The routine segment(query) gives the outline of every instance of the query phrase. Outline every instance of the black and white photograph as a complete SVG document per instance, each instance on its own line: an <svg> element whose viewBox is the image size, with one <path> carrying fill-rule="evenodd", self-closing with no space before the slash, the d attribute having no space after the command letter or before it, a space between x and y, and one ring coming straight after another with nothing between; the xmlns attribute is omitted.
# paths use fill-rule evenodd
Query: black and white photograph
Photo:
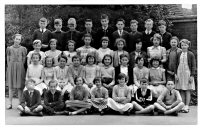
<svg viewBox="0 0 200 130"><path fill-rule="evenodd" d="M5 71L4 76L2 90L5 94L3 107L4 107L5 125L198 125L198 88L197 25L197 3L183 4L185 3L173 4L147 3L139 4L129 1L129 3L95 4L96 3L74 4L69 2L60 4L18 4L12 3L4 4L4 23L5 39L2 39L2 52L5 52L3 64L5 67L2 72Z"/></svg>

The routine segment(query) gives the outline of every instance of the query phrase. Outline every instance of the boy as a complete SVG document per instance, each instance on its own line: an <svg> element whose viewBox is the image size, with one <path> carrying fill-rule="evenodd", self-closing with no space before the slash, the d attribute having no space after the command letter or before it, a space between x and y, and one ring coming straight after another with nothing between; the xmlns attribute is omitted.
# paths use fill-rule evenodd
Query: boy
<svg viewBox="0 0 200 130"><path fill-rule="evenodd" d="M179 91L174 89L175 86L173 81L168 81L165 89L162 93L158 98L156 103L154 103L155 108L156 108L160 111L166 115L171 115L178 116L178 111L182 109L184 105L184 102L183 104L182 99L180 95Z"/></svg>
<svg viewBox="0 0 200 130"><path fill-rule="evenodd" d="M138 39L142 39L142 34L140 31L139 33L137 29L138 27L138 21L134 20L131 20L130 22L130 26L131 32L129 34L129 40L127 46L127 50L129 53L133 51L134 49L135 51L135 46L137 38Z"/></svg>
<svg viewBox="0 0 200 130"><path fill-rule="evenodd" d="M142 34L143 38L142 36L143 44L143 49L146 53L147 51L147 47L153 46L152 45L151 40L150 42L151 36L152 38L155 33L152 29L153 27L153 20L149 19L148 18L145 22L145 26L146 30L142 32Z"/></svg>
<svg viewBox="0 0 200 130"><path fill-rule="evenodd" d="M34 89L35 85L35 81L32 79L28 79L25 84L27 89L27 90L24 91L22 95L22 99L20 105L16 108L20 111L20 115L23 116L27 115L38 116L43 116L43 115L42 111L43 107L41 104L41 98L40 93L39 91Z"/></svg>
<svg viewBox="0 0 200 130"><path fill-rule="evenodd" d="M133 68L136 66L134 65L138 63L135 63L136 59L138 56L142 56L144 60L144 66L147 66L147 53L144 51L142 51L142 46L143 44L141 39L136 39L135 42L135 50L130 53L130 58L129 65Z"/></svg>
<svg viewBox="0 0 200 130"><path fill-rule="evenodd" d="M62 28L62 19L55 19L54 21L54 25L55 31L52 32L52 38L56 39L57 41L57 49L61 51L65 51L66 50L65 46L66 46L65 36L65 32L61 30Z"/></svg>
<svg viewBox="0 0 200 130"><path fill-rule="evenodd" d="M119 38L123 38L126 42L127 43L128 42L129 34L127 31L123 30L123 29L125 25L125 23L124 19L118 19L116 24L117 30L113 32L112 36L114 43L116 39ZM114 44L112 44L111 47L112 50L114 50Z"/></svg>
<svg viewBox="0 0 200 130"><path fill-rule="evenodd" d="M63 101L62 103L62 99L61 92L62 91L56 90L58 84L56 80L51 80L49 83L49 90L47 90L44 96L44 103L43 107L44 107L43 111L47 114L49 115L58 114L65 114L64 110L63 112L65 105Z"/></svg>
<svg viewBox="0 0 200 130"><path fill-rule="evenodd" d="M82 36L80 37L83 37L85 33L86 34L90 34L92 37L92 39L91 46L95 48L95 49L99 49L97 45L98 45L96 42L96 32L92 30L93 24L91 19L86 19L85 22L85 31L82 32ZM82 44L84 44L83 42Z"/></svg>
<svg viewBox="0 0 200 130"><path fill-rule="evenodd" d="M101 25L102 25L97 31L96 35L96 39L97 43L96 42L96 47L99 48L101 47L101 42L100 42L102 37L105 36L107 36L111 41L112 38L113 28L108 25L109 23L109 19L108 15L104 14L102 14L101 17ZM109 47L110 49L110 45L109 43ZM111 42L112 44L112 41Z"/></svg>
<svg viewBox="0 0 200 130"><path fill-rule="evenodd" d="M166 48L166 50L170 49L171 45L170 47L170 40L172 36L171 33L170 33L166 31L167 25L165 21L164 20L160 20L158 24L159 32L162 37L162 43L160 45Z"/></svg>
<svg viewBox="0 0 200 130"><path fill-rule="evenodd" d="M66 41L73 40L76 42L76 48L78 48L84 45L82 44L81 39L81 33L78 31L76 29L77 26L75 18L69 18L68 23L68 25L69 31L66 32L66 36L65 37Z"/></svg>
<svg viewBox="0 0 200 130"><path fill-rule="evenodd" d="M41 40L42 44L42 46L41 51L45 52L45 51L49 50L49 41L52 37L51 31L47 29L46 30L47 24L47 19L43 17L43 19L42 17L39 21L39 26L40 28L35 30L33 34L33 41L37 39Z"/></svg>

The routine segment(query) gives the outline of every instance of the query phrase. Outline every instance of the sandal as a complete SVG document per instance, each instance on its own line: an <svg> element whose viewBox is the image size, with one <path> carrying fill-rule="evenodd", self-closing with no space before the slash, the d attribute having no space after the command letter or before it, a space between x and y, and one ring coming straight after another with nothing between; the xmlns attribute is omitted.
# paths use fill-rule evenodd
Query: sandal
<svg viewBox="0 0 200 130"><path fill-rule="evenodd" d="M12 105L10 103L7 107L8 111L10 109L12 109Z"/></svg>

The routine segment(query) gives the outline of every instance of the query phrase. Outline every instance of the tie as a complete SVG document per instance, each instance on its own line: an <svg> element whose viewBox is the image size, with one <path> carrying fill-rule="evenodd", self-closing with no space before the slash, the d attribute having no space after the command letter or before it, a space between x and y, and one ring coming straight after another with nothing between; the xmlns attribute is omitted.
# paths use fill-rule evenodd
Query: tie
<svg viewBox="0 0 200 130"><path fill-rule="evenodd" d="M120 37L122 35L122 31L120 29Z"/></svg>
<svg viewBox="0 0 200 130"><path fill-rule="evenodd" d="M43 28L42 30L42 34L44 32Z"/></svg>
<svg viewBox="0 0 200 130"><path fill-rule="evenodd" d="M30 92L30 97L32 100L33 93L34 92Z"/></svg>
<svg viewBox="0 0 200 130"><path fill-rule="evenodd" d="M171 97L172 93L170 90L170 95Z"/></svg>

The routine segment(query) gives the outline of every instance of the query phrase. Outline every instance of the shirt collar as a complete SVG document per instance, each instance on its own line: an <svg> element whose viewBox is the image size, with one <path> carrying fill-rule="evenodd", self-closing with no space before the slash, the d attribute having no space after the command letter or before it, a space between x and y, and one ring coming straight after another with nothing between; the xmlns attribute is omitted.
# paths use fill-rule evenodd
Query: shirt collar
<svg viewBox="0 0 200 130"><path fill-rule="evenodd" d="M108 26L104 27L103 25L102 28L103 30L107 30Z"/></svg>
<svg viewBox="0 0 200 130"><path fill-rule="evenodd" d="M154 68L156 67L152 67L153 70L159 70L160 68L161 67Z"/></svg>
<svg viewBox="0 0 200 130"><path fill-rule="evenodd" d="M154 45L152 48L153 49L158 49L159 51L160 47L160 46L155 47Z"/></svg>
<svg viewBox="0 0 200 130"><path fill-rule="evenodd" d="M43 34L46 30L46 29L45 27L43 30ZM42 29L40 28L41 33L42 31Z"/></svg>
<svg viewBox="0 0 200 130"><path fill-rule="evenodd" d="M152 30L148 31L149 30L145 30L146 35L148 32L149 34L153 31Z"/></svg>
<svg viewBox="0 0 200 130"><path fill-rule="evenodd" d="M123 34L123 30L121 30L121 36ZM120 34L120 30L118 30L119 35Z"/></svg>

